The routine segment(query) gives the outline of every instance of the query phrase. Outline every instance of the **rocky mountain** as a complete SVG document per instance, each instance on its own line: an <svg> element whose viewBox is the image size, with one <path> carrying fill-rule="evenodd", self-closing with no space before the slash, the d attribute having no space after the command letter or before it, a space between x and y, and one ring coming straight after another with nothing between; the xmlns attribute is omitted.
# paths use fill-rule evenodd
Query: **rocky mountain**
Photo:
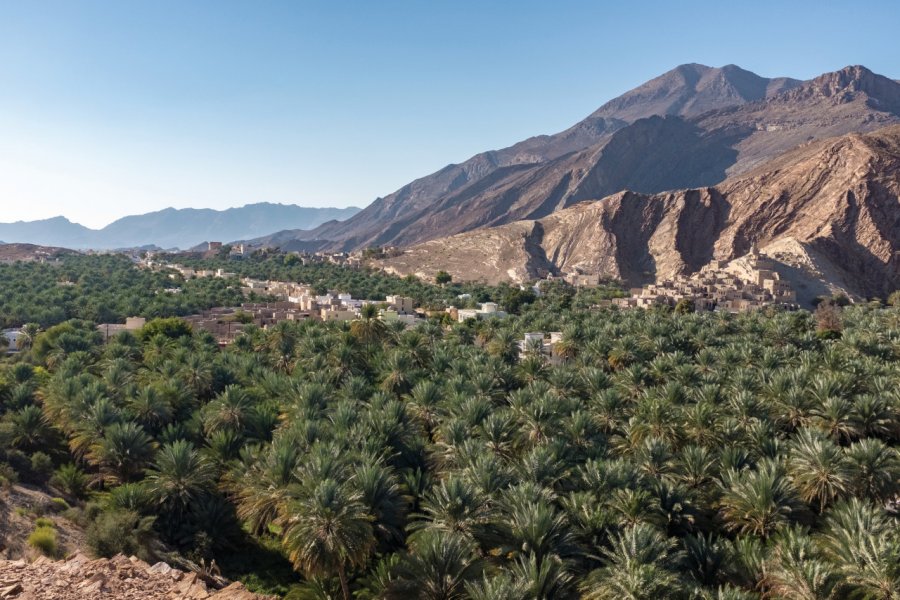
<svg viewBox="0 0 900 600"><path fill-rule="evenodd" d="M712 110L734 106L765 99L800 85L801 81L784 77L768 79L734 65L727 65L721 68L712 68L697 64L686 64L678 67L606 103L588 118L613 118L631 122L654 115L674 115L691 118Z"/></svg>
<svg viewBox="0 0 900 600"><path fill-rule="evenodd" d="M10 244L0 242L0 263L10 263L20 261L31 261L48 260L70 254L76 254L76 252L64 248L39 246L31 244L20 244L22 243Z"/></svg>
<svg viewBox="0 0 900 600"><path fill-rule="evenodd" d="M651 194L673 189L710 186L754 168L804 142L852 132L866 132L900 121L900 84L861 67L850 67L803 82L785 78L766 79L733 66L713 69L699 65L684 65L606 104L582 122L559 134L531 139L501 151L482 154L410 184L341 223L330 223L311 231L284 232L258 242L309 247L351 249L374 245L406 246L465 231L526 219L539 219L583 200L600 198L626 189Z"/></svg>
<svg viewBox="0 0 900 600"><path fill-rule="evenodd" d="M289 227L312 228L329 221L348 218L358 212L359 208L310 208L293 205L258 203L220 211L211 209L167 209L140 215L124 217L99 230L94 230L72 222L63 217L29 222L0 223L0 237L9 242L19 242L75 248L111 249L154 245L166 248L188 248L206 240L219 240L224 241L262 236Z"/></svg>
<svg viewBox="0 0 900 600"><path fill-rule="evenodd" d="M697 271L712 260L733 260L746 254L753 243L781 263L786 275L806 286L824 282L867 296L884 296L900 286L900 124L866 134L855 133L806 143L768 162L712 186L654 194L622 191L600 200L582 202L546 216L468 232L415 245L399 256L383 261L383 266L397 273L431 276L438 270L446 270L459 280L522 281L545 275L581 271L619 278L632 285Z"/></svg>

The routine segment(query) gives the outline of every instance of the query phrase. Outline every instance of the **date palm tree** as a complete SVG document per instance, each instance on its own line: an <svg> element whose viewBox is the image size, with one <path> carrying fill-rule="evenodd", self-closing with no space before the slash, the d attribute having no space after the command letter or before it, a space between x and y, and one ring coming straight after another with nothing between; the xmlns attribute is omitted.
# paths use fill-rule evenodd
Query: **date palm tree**
<svg viewBox="0 0 900 600"><path fill-rule="evenodd" d="M230 385L204 407L203 414L204 428L208 432L224 428L238 432L242 432L247 423L251 409L251 401L244 389L235 385Z"/></svg>
<svg viewBox="0 0 900 600"><path fill-rule="evenodd" d="M253 453L246 455L242 465L229 475L227 482L237 505L238 516L246 522L253 533L260 534L271 524L287 513L287 505L292 497L291 486L298 484L297 471L302 455L302 449L290 437L282 436L274 440L271 446L259 454Z"/></svg>
<svg viewBox="0 0 900 600"><path fill-rule="evenodd" d="M575 541L572 530L564 513L558 511L546 503L534 501L522 503L514 501L504 512L500 520L503 536L508 542L513 552L525 556L534 557L534 567L540 571L545 559L551 556L564 557L572 557L578 554L580 550Z"/></svg>
<svg viewBox="0 0 900 600"><path fill-rule="evenodd" d="M465 600L467 596L466 586L476 580L483 572L483 564L476 554L474 544L466 538L447 531L432 530L423 532L412 541L410 551L402 560L395 570L396 579L385 594L386 600Z"/></svg>
<svg viewBox="0 0 900 600"><path fill-rule="evenodd" d="M385 325L378 317L378 309L376 305L372 304L364 304L360 310L360 318L352 322L350 326L350 331L354 337L358 339L363 345L370 348L373 347L381 341L387 333Z"/></svg>
<svg viewBox="0 0 900 600"><path fill-rule="evenodd" d="M890 447L880 440L872 438L866 438L851 445L846 451L850 473L850 486L858 498L872 498L881 502L885 502L897 496L900 491L900 452L895 448Z"/></svg>
<svg viewBox="0 0 900 600"><path fill-rule="evenodd" d="M677 597L683 589L683 581L676 569L681 557L676 548L677 542L666 537L650 525L640 524L625 529L614 537L610 547L602 550L603 559L606 564L603 568L593 571L586 577L581 586L583 600L650 600Z"/></svg>
<svg viewBox="0 0 900 600"><path fill-rule="evenodd" d="M149 489L155 496L159 505L175 515L183 515L191 503L197 501L211 489L215 481L215 471L211 462L207 459L187 440L178 440L162 446L155 456L153 468L148 472L146 479Z"/></svg>
<svg viewBox="0 0 900 600"><path fill-rule="evenodd" d="M797 519L803 515L803 506L782 467L772 462L765 462L756 470L741 471L729 470L722 475L721 496L719 503L719 511L727 529L766 538L782 527Z"/></svg>
<svg viewBox="0 0 900 600"><path fill-rule="evenodd" d="M388 356L384 364L384 375L381 385L381 389L389 393L399 396L409 392L415 384L416 374L414 363L407 354L398 350L392 352Z"/></svg>
<svg viewBox="0 0 900 600"><path fill-rule="evenodd" d="M194 396L201 398L207 398L213 383L213 376L210 357L200 353L190 353L181 369L181 377L190 389Z"/></svg>
<svg viewBox="0 0 900 600"><path fill-rule="evenodd" d="M881 600L897 600L900 596L900 534L896 525L896 518L889 517L882 508L856 498L836 504L825 516L822 533L816 539L824 555L837 567L844 580L841 590L845 597L871 598Z"/></svg>
<svg viewBox="0 0 900 600"><path fill-rule="evenodd" d="M845 444L857 439L863 430L863 425L859 417L856 413L852 401L846 398L833 396L828 396L820 401L811 411L812 416L811 424L824 432L837 443Z"/></svg>
<svg viewBox="0 0 900 600"><path fill-rule="evenodd" d="M171 404L159 392L155 386L146 386L139 390L136 395L128 400L128 411L146 430L157 432L170 422L173 413Z"/></svg>
<svg viewBox="0 0 900 600"><path fill-rule="evenodd" d="M520 598L524 600L533 598L543 600L573 600L577 597L575 593L574 584L575 579L565 561L555 555L548 555L541 558L534 554L520 556L512 566L510 570L512 580L518 589L522 591Z"/></svg>
<svg viewBox="0 0 900 600"><path fill-rule="evenodd" d="M674 478L691 490L700 490L712 482L718 468L716 457L706 446L690 445L681 449L674 459Z"/></svg>
<svg viewBox="0 0 900 600"><path fill-rule="evenodd" d="M88 460L99 467L102 478L107 481L115 483L126 483L132 481L142 473L152 458L155 445L154 441L138 423L126 422L124 423L115 423L104 429L103 436L95 441L91 446L87 456Z"/></svg>
<svg viewBox="0 0 900 600"><path fill-rule="evenodd" d="M414 533L414 538L427 531L441 531L450 533L473 541L484 535L486 528L494 517L495 512L488 499L472 486L459 477L451 477L440 482L421 503L421 519L411 522L409 526Z"/></svg>
<svg viewBox="0 0 900 600"><path fill-rule="evenodd" d="M372 462L366 462L356 467L353 477L353 486L360 491L360 500L371 516L373 531L382 549L391 549L403 541L407 510L409 501L391 468Z"/></svg>
<svg viewBox="0 0 900 600"><path fill-rule="evenodd" d="M426 379L418 382L411 390L409 396L409 405L411 414L420 422L430 440L434 442L434 431L440 415L440 406L442 399L441 387L434 381Z"/></svg>
<svg viewBox="0 0 900 600"><path fill-rule="evenodd" d="M767 588L775 597L802 600L827 600L840 598L838 591L839 576L833 566L823 559L806 531L800 528L789 528L778 534L765 583Z"/></svg>
<svg viewBox="0 0 900 600"><path fill-rule="evenodd" d="M46 448L50 441L50 437L52 432L50 424L38 406L32 404L24 407L11 415L11 441L13 447L28 451L34 451L42 448Z"/></svg>
<svg viewBox="0 0 900 600"><path fill-rule="evenodd" d="M849 491L851 478L850 464L841 449L822 434L813 430L803 429L792 439L788 465L788 473L801 498L806 502L815 505L820 513L828 504Z"/></svg>
<svg viewBox="0 0 900 600"><path fill-rule="evenodd" d="M519 573L517 577L507 570L502 570L485 575L481 580L465 583L465 589L468 600L526 600L530 597L528 588L529 582Z"/></svg>
<svg viewBox="0 0 900 600"><path fill-rule="evenodd" d="M351 596L347 570L365 565L375 545L375 539L371 523L372 519L362 502L361 494L350 490L331 479L325 479L288 505L288 517L283 520L282 542L294 567L308 577L338 575L344 600L350 600Z"/></svg>
<svg viewBox="0 0 900 600"><path fill-rule="evenodd" d="M41 330L40 325L32 322L24 325L20 330L20 335L17 341L18 350L23 351L31 348L35 339Z"/></svg>

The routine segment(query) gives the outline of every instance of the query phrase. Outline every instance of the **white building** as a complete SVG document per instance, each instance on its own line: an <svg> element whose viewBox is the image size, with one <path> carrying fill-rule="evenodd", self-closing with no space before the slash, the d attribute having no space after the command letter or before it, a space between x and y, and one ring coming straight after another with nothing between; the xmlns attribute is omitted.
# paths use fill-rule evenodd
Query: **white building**
<svg viewBox="0 0 900 600"><path fill-rule="evenodd" d="M7 329L0 332L0 334L7 339L7 352L11 353L19 351L19 340L24 335L20 330L14 329Z"/></svg>
<svg viewBox="0 0 900 600"><path fill-rule="evenodd" d="M481 309L458 309L457 317L459 322L463 322L468 319L472 318L476 319L495 318L505 318L507 313L498 309L498 304L491 302L481 304Z"/></svg>
<svg viewBox="0 0 900 600"><path fill-rule="evenodd" d="M542 332L527 332L519 343L519 358L524 359L531 353L536 352L548 359L553 364L557 364L562 361L555 351L556 346L562 339L562 332L550 332L546 334Z"/></svg>

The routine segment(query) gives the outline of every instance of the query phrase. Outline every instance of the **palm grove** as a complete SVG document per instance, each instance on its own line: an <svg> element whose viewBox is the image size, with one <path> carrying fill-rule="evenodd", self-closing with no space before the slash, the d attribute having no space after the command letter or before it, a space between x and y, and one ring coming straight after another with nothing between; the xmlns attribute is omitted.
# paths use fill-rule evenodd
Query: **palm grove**
<svg viewBox="0 0 900 600"><path fill-rule="evenodd" d="M506 320L454 324L433 320L410 330L382 323L370 308L354 323L286 322L266 330L250 327L227 349L175 319L152 320L137 336L125 332L104 345L92 322L71 319L35 332L29 348L0 369L2 477L48 487L74 506L65 514L85 525L94 552L164 555L173 551L197 561L217 559L229 575L294 598L386 599L679 598L900 598L900 530L896 508L900 484L900 310L869 305L830 309L829 313L678 314L667 311L583 310L580 295L559 285ZM516 345L525 331L562 331L561 364L550 364L540 352ZM296 575L284 575L278 561L289 563ZM274 555L266 565L252 557Z"/></svg>

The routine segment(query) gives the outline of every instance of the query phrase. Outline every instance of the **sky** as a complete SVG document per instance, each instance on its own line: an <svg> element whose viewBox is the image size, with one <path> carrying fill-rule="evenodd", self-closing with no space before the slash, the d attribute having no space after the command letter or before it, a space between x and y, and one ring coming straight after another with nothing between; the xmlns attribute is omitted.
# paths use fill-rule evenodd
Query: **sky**
<svg viewBox="0 0 900 600"><path fill-rule="evenodd" d="M533 135L558 132L585 117L606 101L678 65L693 62L716 66L735 64L764 76L808 78L855 63L900 80L900 2L886 1L666 2L429 0L303 1L154 0L150 1L0 0L0 223L62 216L96 229L122 216L170 207L225 208L263 201L314 206L363 206L413 180L485 150L504 147Z"/></svg>

